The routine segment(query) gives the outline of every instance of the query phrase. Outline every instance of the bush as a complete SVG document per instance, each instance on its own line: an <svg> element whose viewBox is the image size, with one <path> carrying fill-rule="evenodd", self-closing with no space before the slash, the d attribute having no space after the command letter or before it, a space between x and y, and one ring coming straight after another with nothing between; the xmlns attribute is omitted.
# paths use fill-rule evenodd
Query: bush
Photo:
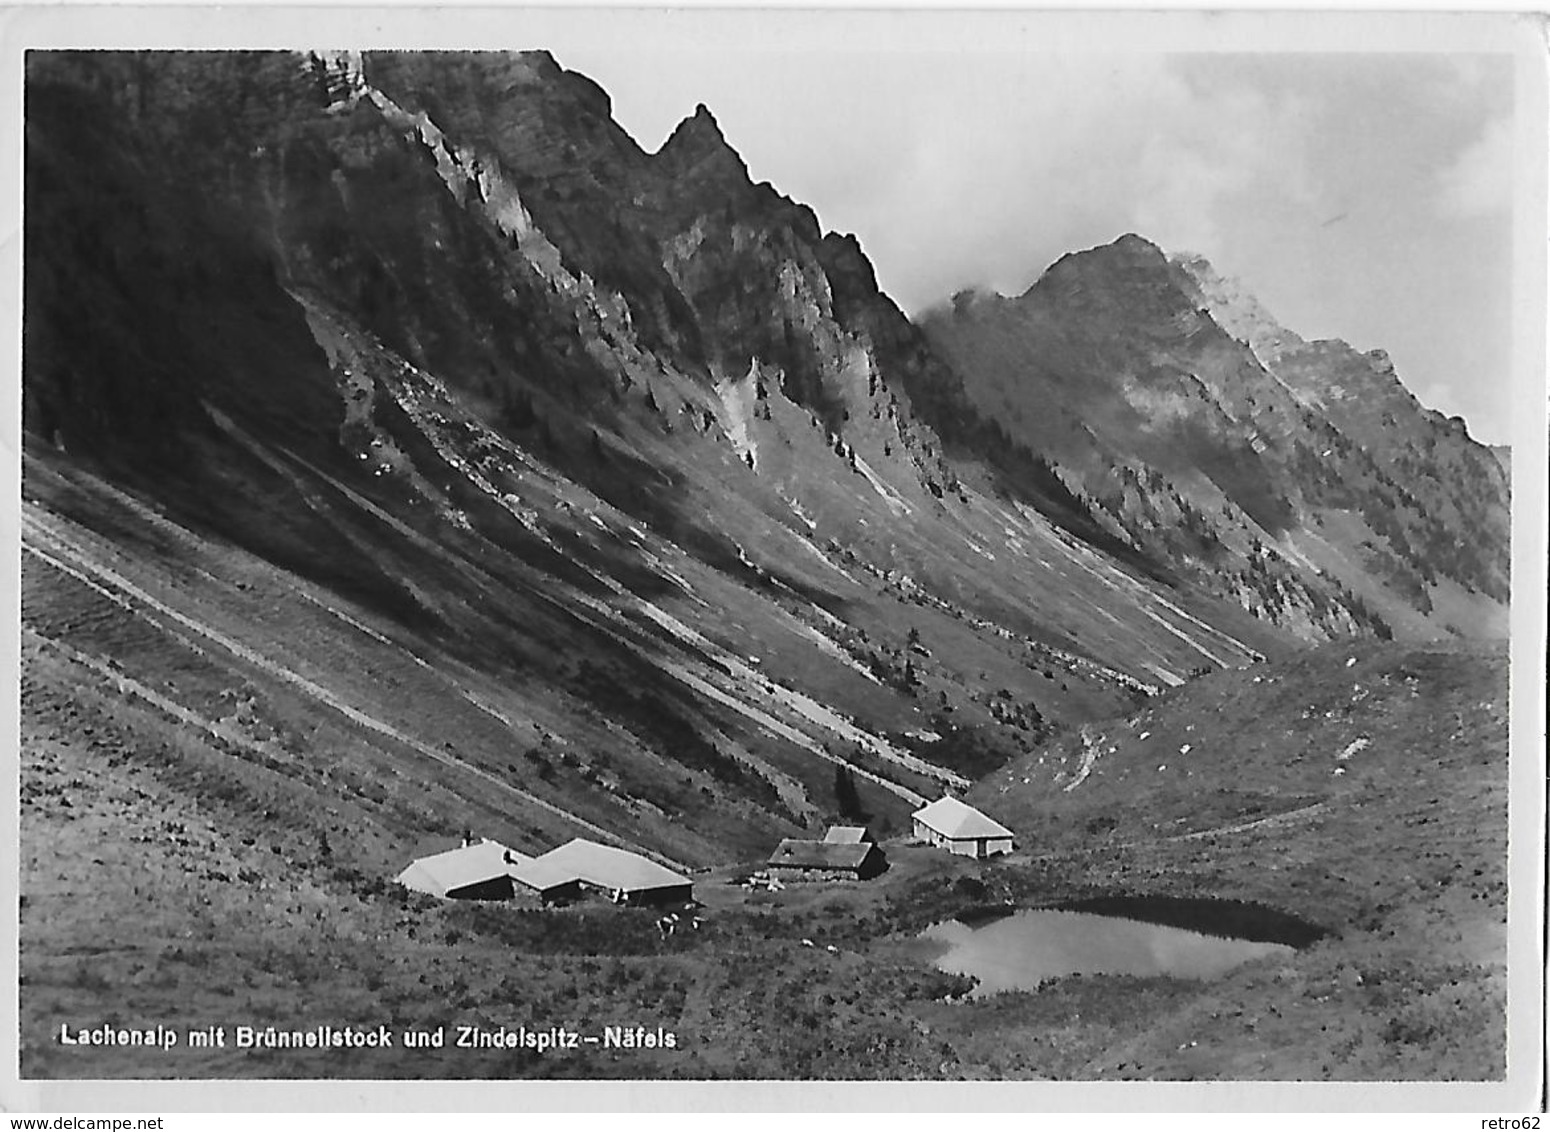
<svg viewBox="0 0 1550 1132"><path fill-rule="evenodd" d="M957 879L954 885L955 890L961 895L973 900L983 900L987 898L989 890L983 881L978 878L970 876L964 876Z"/></svg>

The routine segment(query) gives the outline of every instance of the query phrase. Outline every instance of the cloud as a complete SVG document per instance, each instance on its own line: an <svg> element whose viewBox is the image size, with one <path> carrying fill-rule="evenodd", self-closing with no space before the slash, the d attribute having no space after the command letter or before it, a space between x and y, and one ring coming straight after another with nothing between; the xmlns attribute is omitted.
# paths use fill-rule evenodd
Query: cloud
<svg viewBox="0 0 1550 1132"><path fill-rule="evenodd" d="M1508 211L1512 206L1514 158L1513 124L1511 116L1499 116L1490 120L1478 137L1461 152L1453 163L1443 168L1437 176L1437 207L1442 216L1469 219Z"/></svg>
<svg viewBox="0 0 1550 1132"><path fill-rule="evenodd" d="M1212 256L1225 254L1233 205L1250 196L1262 207L1272 197L1281 204L1308 204L1315 193L1306 158L1308 118L1300 98L1247 88L1206 90L1191 82L1178 89L1162 111L1143 148L1132 216L1136 229L1171 250L1189 250Z"/></svg>
<svg viewBox="0 0 1550 1132"><path fill-rule="evenodd" d="M870 68L868 101L842 97L838 79L827 77L828 120L845 119L831 144L782 162L775 177L781 190L816 203L825 226L856 232L876 265L884 288L908 310L919 310L966 286L988 286L1004 292L1018 292L1064 252L1112 240L1132 226L1130 205L1140 177L1138 162L1149 138L1161 128L1165 106L1182 104L1189 96L1160 57L986 55L969 68L953 56L924 54L883 62ZM878 162L871 139L883 128L891 133L898 123L908 144L895 146L892 161Z"/></svg>

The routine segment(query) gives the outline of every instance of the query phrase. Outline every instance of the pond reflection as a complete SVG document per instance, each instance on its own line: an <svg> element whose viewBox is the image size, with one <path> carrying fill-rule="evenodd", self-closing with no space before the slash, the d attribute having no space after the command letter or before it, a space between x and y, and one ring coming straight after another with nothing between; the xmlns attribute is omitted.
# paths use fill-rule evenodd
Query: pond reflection
<svg viewBox="0 0 1550 1132"><path fill-rule="evenodd" d="M1025 910L973 926L956 920L932 925L921 936L946 945L946 951L934 961L943 972L976 976L980 983L973 994L977 997L1006 990L1032 989L1045 979L1071 975L1117 974L1174 977L1206 980L1216 978L1246 962L1271 956L1290 957L1295 949L1284 944L1209 936L1179 928L1110 916L1054 910Z"/></svg>

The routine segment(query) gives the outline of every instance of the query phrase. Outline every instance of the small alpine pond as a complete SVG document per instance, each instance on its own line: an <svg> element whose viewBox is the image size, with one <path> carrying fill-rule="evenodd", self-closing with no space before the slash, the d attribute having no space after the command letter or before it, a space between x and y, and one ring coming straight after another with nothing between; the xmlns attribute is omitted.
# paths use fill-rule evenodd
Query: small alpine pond
<svg viewBox="0 0 1550 1132"><path fill-rule="evenodd" d="M1115 975L1160 976L1205 980L1216 979L1243 963L1269 957L1291 957L1296 949L1287 943L1204 934L1184 928L1108 914L1054 909L1029 909L989 918L943 921L924 930L920 936L944 949L933 961L946 973L974 976L980 982L971 995L980 997L1002 991L1035 989L1043 980L1070 975Z"/></svg>

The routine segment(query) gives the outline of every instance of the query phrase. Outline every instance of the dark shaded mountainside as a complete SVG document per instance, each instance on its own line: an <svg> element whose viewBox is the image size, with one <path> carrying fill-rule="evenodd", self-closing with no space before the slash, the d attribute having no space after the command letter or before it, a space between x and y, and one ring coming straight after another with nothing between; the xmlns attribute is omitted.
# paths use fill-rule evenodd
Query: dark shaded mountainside
<svg viewBox="0 0 1550 1132"><path fill-rule="evenodd" d="M749 174L703 107L648 155L612 120L607 94L544 54L30 54L26 87L24 617L28 656L52 655L179 719L205 721L229 754L321 793L337 826L359 812L398 832L359 860L379 869L402 853L405 831L448 832L472 823L524 850L584 831L689 865L749 855L834 816L836 768L851 768L864 806L895 827L920 799L967 785L1061 729L1126 710L1157 688L1313 640L1352 634L1448 635L1486 626L1506 601L1506 479L1490 453L1414 403L1379 359L1238 325L1239 303L1204 265L1176 264L1135 238L1063 261L1021 300L968 299L919 330L881 293L861 248Z"/></svg>

